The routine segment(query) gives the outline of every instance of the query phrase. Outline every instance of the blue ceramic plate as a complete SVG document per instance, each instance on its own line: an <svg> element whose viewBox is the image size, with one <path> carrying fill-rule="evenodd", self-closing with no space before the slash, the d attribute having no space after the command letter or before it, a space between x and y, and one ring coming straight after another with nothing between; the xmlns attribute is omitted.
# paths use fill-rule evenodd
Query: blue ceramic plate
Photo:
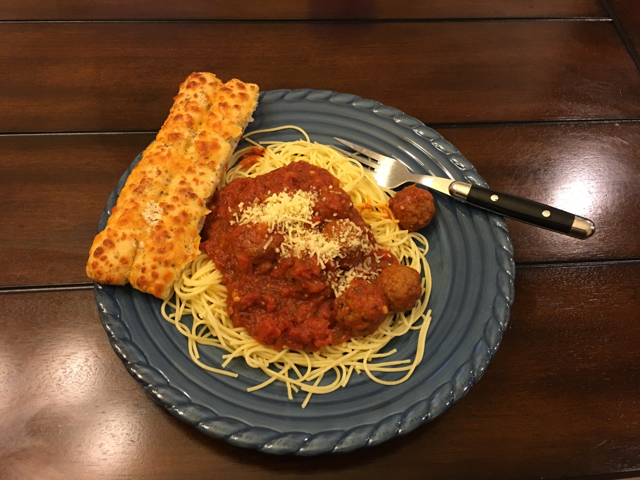
<svg viewBox="0 0 640 480"><path fill-rule="evenodd" d="M427 337L425 357L408 382L390 388L370 381L365 375L354 375L349 385L331 394L313 396L308 406L302 410L303 393L290 402L283 385L274 385L250 394L246 389L265 380L263 373L248 368L243 360L235 360L228 368L240 374L237 379L211 374L193 364L187 352L186 341L159 313L160 300L130 288L95 284L95 294L103 324L114 348L131 374L153 398L176 416L205 433L236 445L276 454L312 455L348 451L380 443L406 433L442 414L480 378L497 348L507 324L513 299L514 264L512 247L504 219L436 193L436 217L423 232L430 243L428 258L434 283L429 306L434 317ZM263 92L248 131L291 124L304 128L315 142L334 144L336 135L387 155L395 156L417 173L427 173L487 186L469 162L435 131L398 110L349 94L304 89ZM414 358L417 331L394 342L398 358ZM124 174L107 203L98 227L102 230L131 169ZM215 366L221 364L221 351L202 349L204 361ZM292 140L299 138L293 130L269 134L269 139Z"/></svg>

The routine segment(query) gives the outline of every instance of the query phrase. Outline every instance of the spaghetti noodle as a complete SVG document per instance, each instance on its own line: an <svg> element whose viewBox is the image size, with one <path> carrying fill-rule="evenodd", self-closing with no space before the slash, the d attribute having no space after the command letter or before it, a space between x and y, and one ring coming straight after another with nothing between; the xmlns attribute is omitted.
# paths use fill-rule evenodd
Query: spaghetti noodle
<svg viewBox="0 0 640 480"><path fill-rule="evenodd" d="M431 274L425 257L428 246L425 237L418 233L401 230L388 207L388 201L395 193L376 184L372 175L358 163L344 157L328 146L310 142L307 133L294 125L273 129L254 131L247 136L289 128L297 130L306 138L292 142L260 142L265 149L261 157L254 162L242 162L228 171L220 184L222 188L237 178L261 175L296 161L304 161L327 170L340 180L340 187L347 192L366 223L370 225L378 244L393 253L401 263L422 272L423 297L411 311L388 315L377 331L370 335L353 338L342 344L326 346L315 352L297 351L285 346L279 351L259 343L243 328L235 328L227 313L227 289L222 283L222 275L205 253L201 254L185 271L175 285L175 300L166 300L162 306L162 315L188 339L188 349L193 362L207 370L221 375L238 376L225 369L233 358L242 358L250 367L262 370L266 375L266 381L247 390L254 391L276 382L283 382L287 389L288 398L301 391L307 393L302 405L303 409L313 394L329 393L347 385L352 374L366 373L373 381L385 385L396 385L408 379L422 359L425 341L431 317L426 309L431 288ZM397 350L382 351L392 339L406 334L413 329L418 331L415 359L393 360L389 359ZM220 369L202 363L198 348L205 345L220 348L227 352ZM376 377L375 372L405 374L397 380L386 380ZM252 146L234 153L232 164L251 152ZM190 325L183 320L194 318ZM251 138L246 141L258 146Z"/></svg>

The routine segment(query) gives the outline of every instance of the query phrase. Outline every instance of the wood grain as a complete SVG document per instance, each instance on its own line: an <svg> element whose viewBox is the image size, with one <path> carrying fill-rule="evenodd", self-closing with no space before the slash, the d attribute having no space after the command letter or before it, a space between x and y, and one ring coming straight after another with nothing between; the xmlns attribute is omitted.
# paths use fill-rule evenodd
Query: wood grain
<svg viewBox="0 0 640 480"><path fill-rule="evenodd" d="M242 479L266 479L303 476L313 479L336 475L346 479L415 477L420 471L420 478L528 479L596 475L600 478L630 477L640 472L640 311L638 302L640 263L631 265L518 269L514 309L501 346L479 383L472 387L468 395L436 421L423 426L407 436L348 454L315 458L277 457L237 448L207 437L173 417L152 401L122 367L101 327L92 291L14 294L0 294L0 423L0 477L7 479L136 478L150 475L166 478L209 477L213 468L217 478L229 478L242 472Z"/></svg>
<svg viewBox="0 0 640 480"><path fill-rule="evenodd" d="M611 22L512 22L360 23L325 22L311 25L304 23L101 23L3 24L0 37L0 104L4 106L0 122L1 132L117 131L157 130L165 119L179 83L193 70L212 71L225 80L234 77L259 84L262 90L285 88L317 88L353 93L397 108L427 123L450 123L609 118L640 118L640 75Z"/></svg>
<svg viewBox="0 0 640 480"><path fill-rule="evenodd" d="M93 135L89 136L34 136L0 137L0 182L3 192L0 198L0 220L3 233L0 245L0 258L4 267L0 273L0 286L64 284L88 281L85 270L89 249L97 230L97 223L109 195L134 158L153 140L154 135Z"/></svg>
<svg viewBox="0 0 640 480"><path fill-rule="evenodd" d="M510 0L453 0L445 2L418 2L411 0L376 0L372 1L356 0L346 2L339 0L311 0L304 2L292 0L274 0L267 2L257 2L250 0L227 0L212 2L204 0L189 0L178 3L143 0L132 2L121 0L106 2L85 2L78 0L66 0L53 3L30 0L4 0L0 6L0 20L112 20L163 19L234 20L257 19L422 19L445 18L500 18L523 17L531 18L568 17L595 17L606 16L606 11L598 0L570 0L559 2L552 0L538 0L526 2L514 2Z"/></svg>
<svg viewBox="0 0 640 480"><path fill-rule="evenodd" d="M640 169L637 164L640 153L640 123L615 125L530 126L440 129L440 133L460 149L493 188L526 196L593 219L597 226L597 234L585 242L516 222L509 223L517 263L640 259L640 217L635 190L640 181ZM154 137L146 135L90 135L12 136L0 137L0 178L3 194L0 198L0 220L2 229L11 234L2 236L0 254L4 266L0 273L0 286L70 284L87 281L84 268L89 249L108 196L124 171Z"/></svg>
<svg viewBox="0 0 640 480"><path fill-rule="evenodd" d="M600 480L640 478L640 207L636 190L640 177L640 4L634 0L461 0L439 1L387 0L160 1L2 0L0 8L0 354L0 480L149 478L318 479L514 479L586 478ZM261 90L311 88L353 93L397 108L433 126L465 155L493 188L526 196L592 218L598 227L594 238L580 241L508 220L517 266L515 301L499 351L478 383L443 416L405 436L348 454L308 458L271 456L239 448L201 434L157 405L127 373L109 343L84 271L87 253L108 195L136 155L145 148L164 121L179 84L191 71L210 70L225 80L235 77L260 84ZM71 286L69 290L44 291L53 285Z"/></svg>

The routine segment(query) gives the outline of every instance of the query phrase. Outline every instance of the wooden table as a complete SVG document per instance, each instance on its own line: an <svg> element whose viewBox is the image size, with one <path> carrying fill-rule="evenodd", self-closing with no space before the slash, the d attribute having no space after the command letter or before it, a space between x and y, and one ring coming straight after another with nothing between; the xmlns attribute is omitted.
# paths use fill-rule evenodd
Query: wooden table
<svg viewBox="0 0 640 480"><path fill-rule="evenodd" d="M0 407L0 479L197 478L425 478L628 478L640 475L640 151L640 4L635 0L450 0L445 2L328 0L254 2L250 0L161 2L117 0L108 2L5 0L0 4ZM480 382L463 399L435 421L381 445L345 454L306 458L266 455L210 438L168 414L132 380L113 351L101 324L84 266L99 216L118 178L154 136L166 116L179 83L192 71L212 71L225 80L235 77L259 84L262 90L310 88L348 92L393 106L437 129L467 157L492 187L528 196L593 219L598 229L595 237L583 242L509 220L517 267L515 303L499 350Z"/></svg>

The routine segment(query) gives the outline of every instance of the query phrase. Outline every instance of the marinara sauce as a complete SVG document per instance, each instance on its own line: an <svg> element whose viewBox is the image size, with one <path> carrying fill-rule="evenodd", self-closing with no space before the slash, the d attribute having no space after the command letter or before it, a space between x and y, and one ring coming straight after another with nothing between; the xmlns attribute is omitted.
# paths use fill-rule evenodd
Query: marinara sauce
<svg viewBox="0 0 640 480"><path fill-rule="evenodd" d="M340 188L338 179L325 170L305 162L294 162L289 165L259 176L234 180L215 194L209 206L211 212L207 217L202 233L203 241L201 248L214 262L223 275L223 283L228 289L227 310L235 327L244 327L259 343L279 349L285 346L299 350L316 351L322 346L341 343L353 336L366 335L376 330L390 310L383 291L373 280L383 267L399 264L394 255L377 247L372 231L354 206L348 194ZM309 192L315 199L309 223L304 225L310 235L344 245L339 254L329 260L319 261L318 255L308 251L295 255L286 250L288 234L259 218L249 222L240 222L242 214L249 206L264 203L270 197L283 193L291 196L296 192ZM348 272L354 279L336 298L335 283ZM369 278L360 278L354 271L369 271Z"/></svg>

